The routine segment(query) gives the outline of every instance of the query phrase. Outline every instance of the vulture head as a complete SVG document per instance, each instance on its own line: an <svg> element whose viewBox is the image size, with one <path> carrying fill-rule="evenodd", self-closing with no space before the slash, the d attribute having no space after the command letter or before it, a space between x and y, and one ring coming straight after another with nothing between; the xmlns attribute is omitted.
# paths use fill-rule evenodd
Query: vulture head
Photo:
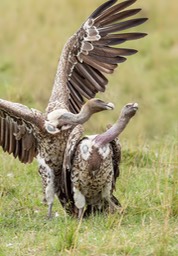
<svg viewBox="0 0 178 256"><path fill-rule="evenodd" d="M128 119L132 118L136 113L138 109L138 103L129 103L127 104L122 108L121 112L120 117Z"/></svg>
<svg viewBox="0 0 178 256"><path fill-rule="evenodd" d="M118 119L115 124L110 127L107 131L94 137L94 143L96 147L102 147L114 140L115 140L116 136L117 138L125 128L129 122L131 118L135 115L138 109L138 103L127 103L122 109Z"/></svg>
<svg viewBox="0 0 178 256"><path fill-rule="evenodd" d="M58 109L53 111L48 114L47 119L45 122L45 127L48 132L52 134L56 134L62 130L66 130L76 125L85 123L93 114L104 110L110 110L114 109L114 104L112 103L107 103L99 99L95 98L94 99L88 100L82 107L79 113L78 114L74 114L65 109Z"/></svg>

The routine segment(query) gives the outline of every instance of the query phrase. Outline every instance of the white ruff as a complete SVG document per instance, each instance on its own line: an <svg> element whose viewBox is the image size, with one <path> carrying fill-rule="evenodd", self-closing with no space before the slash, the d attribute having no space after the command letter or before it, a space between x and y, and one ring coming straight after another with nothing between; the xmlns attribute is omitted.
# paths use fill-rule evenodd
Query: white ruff
<svg viewBox="0 0 178 256"><path fill-rule="evenodd" d="M80 143L80 150L82 158L86 161L88 160L92 151L93 141L92 141L96 135L91 135L93 136L87 136L88 139L81 140L83 141Z"/></svg>
<svg viewBox="0 0 178 256"><path fill-rule="evenodd" d="M93 146L97 148L98 148L98 152L102 157L103 159L107 158L108 154L109 156L110 151L109 144L107 144L102 147L97 147L97 145L95 143L94 138L98 135L90 135L92 136L87 136L88 139L86 139L82 140L81 144L80 145L80 151L83 159L86 161L88 160L92 152L92 148Z"/></svg>
<svg viewBox="0 0 178 256"><path fill-rule="evenodd" d="M99 148L98 151L100 155L101 155L103 159L107 158L108 154L109 156L110 150L109 145L107 144L104 146Z"/></svg>
<svg viewBox="0 0 178 256"><path fill-rule="evenodd" d="M60 116L67 112L69 112L65 109L59 109L55 110L51 112L47 115L47 119L50 123L51 124L55 126L57 126L58 122L58 118L60 118Z"/></svg>
<svg viewBox="0 0 178 256"><path fill-rule="evenodd" d="M53 170L49 168L49 167L45 162L45 160L38 155L37 158L38 163L44 167L45 167L45 172L47 173L45 173L47 177L47 185L46 187L45 194L48 205L52 204L54 200L54 194L55 196L54 187L54 175Z"/></svg>

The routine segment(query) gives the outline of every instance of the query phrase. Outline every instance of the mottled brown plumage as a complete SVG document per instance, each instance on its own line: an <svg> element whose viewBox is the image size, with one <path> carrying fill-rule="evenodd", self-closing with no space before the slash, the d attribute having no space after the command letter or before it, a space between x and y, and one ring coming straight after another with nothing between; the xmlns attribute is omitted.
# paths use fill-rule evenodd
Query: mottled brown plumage
<svg viewBox="0 0 178 256"><path fill-rule="evenodd" d="M8 102L4 100L0 100L0 144L5 152L12 153L15 158L18 157L22 163L31 163L36 156L39 163L39 172L42 178L43 183L44 199L49 205L48 215L51 216L51 212L54 196L56 193L60 198L61 184L61 176L63 157L68 137L74 125L72 122L65 130L61 129L66 126L64 122L54 134L47 131L45 125L48 121L45 114L17 103ZM104 102L98 99L92 99L87 102L82 109L85 109L85 106L90 105L93 112L86 116L83 110L81 109L82 119L80 119L80 112L77 116L80 123L87 121L90 117L90 116L96 112L113 108L113 104ZM65 109L62 116L65 116L69 114Z"/></svg>
<svg viewBox="0 0 178 256"><path fill-rule="evenodd" d="M21 162L26 163L33 161L33 157L37 157L39 164L39 171L44 182L45 196L49 206L49 216L51 213L51 209L55 192L61 200L61 176L64 152L69 135L72 130L71 125L67 130L60 127L59 132L55 134L47 133L44 125L50 113L55 110L59 110L66 112L78 113L85 101L85 98L90 99L95 97L96 93L105 91L108 81L104 74L111 74L118 65L127 59L124 57L136 53L134 49L118 48L112 47L118 45L126 41L131 40L138 39L145 36L145 33L132 32L126 33L117 33L120 31L134 27L144 23L147 19L143 18L131 19L125 21L121 21L138 13L141 9L124 10L129 6L133 4L136 0L130 0L117 4L117 0L109 0L95 10L81 27L68 41L64 47L60 58L52 91L45 113L30 109L25 106L3 100L0 100L0 144L3 150L13 154L14 158L18 157Z"/></svg>
<svg viewBox="0 0 178 256"><path fill-rule="evenodd" d="M95 98L87 101L82 107L80 111L80 113L74 114L74 113L59 109L52 111L49 115L48 113L47 119L45 122L45 127L48 132L52 134L54 134L59 133L61 129L66 129L70 128L70 127L78 124L82 124L89 120L90 117L94 114L101 111L106 110L110 110L114 109L114 104L112 103L107 103L99 99Z"/></svg>
<svg viewBox="0 0 178 256"><path fill-rule="evenodd" d="M119 143L117 137L125 128L129 121L135 114L138 108L138 103L128 103L122 110L118 121L104 133L98 135L88 136L81 139L78 135L75 140L75 134L79 134L76 131L82 128L80 126L76 126L69 137L64 157L63 172L65 193L66 195L66 208L69 212L74 214L77 212L79 219L83 214L84 209L86 205L88 214L91 208L101 210L107 206L109 206L109 211L120 210L120 205L117 199L113 195L113 191L115 188L116 180L119 175L119 165L121 157L121 148ZM83 132L80 130L80 136ZM72 142L72 148L71 145L71 140Z"/></svg>
<svg viewBox="0 0 178 256"><path fill-rule="evenodd" d="M61 56L59 63L51 98L47 110L49 112L58 108L65 108L67 100L69 109L74 113L78 113L81 107L84 103L84 98L89 99L95 97L96 93L105 91L108 81L104 74L104 73L109 74L113 73L118 63L123 63L126 59L125 57L136 53L136 50L125 48L117 48L113 47L129 40L135 40L143 37L147 34L138 32L118 33L119 32L137 26L145 22L148 18L140 18L125 20L126 18L131 17L138 13L142 9L134 9L123 11L124 10L137 1L135 0L128 0L115 4L118 0L109 0L96 9L82 25L80 29L71 37L70 37L63 50ZM64 100L59 101L59 96Z"/></svg>

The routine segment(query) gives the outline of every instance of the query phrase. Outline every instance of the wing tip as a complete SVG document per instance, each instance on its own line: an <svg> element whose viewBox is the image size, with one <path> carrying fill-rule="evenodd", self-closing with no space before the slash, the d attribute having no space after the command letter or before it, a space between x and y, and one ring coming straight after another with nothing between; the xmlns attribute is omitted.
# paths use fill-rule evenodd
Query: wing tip
<svg viewBox="0 0 178 256"><path fill-rule="evenodd" d="M118 0L110 0L108 1L107 1L100 5L88 18L89 19L94 19L99 15L105 11L107 9L116 3Z"/></svg>

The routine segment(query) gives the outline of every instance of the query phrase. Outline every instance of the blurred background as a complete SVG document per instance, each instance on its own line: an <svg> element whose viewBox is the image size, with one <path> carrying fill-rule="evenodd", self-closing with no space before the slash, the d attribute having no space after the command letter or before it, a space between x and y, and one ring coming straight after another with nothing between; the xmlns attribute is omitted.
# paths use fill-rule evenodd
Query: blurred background
<svg viewBox="0 0 178 256"><path fill-rule="evenodd" d="M140 40L130 42L122 46L124 47L128 46L139 50L138 54L128 57L127 62L121 64L113 75L109 76L109 84L105 93L97 96L103 99L115 103L115 111L105 112L96 115L85 125L86 129L86 133L97 133L104 130L107 124L115 122L123 105L129 102L138 102L140 107L138 114L132 121L122 137L134 143L138 143L146 141L152 142L168 136L176 138L178 131L178 27L178 3L174 0L170 1L164 0L151 0L147 1L139 0L134 4L134 8L143 8L142 12L136 17L148 17L149 21L137 28L131 29L134 31L147 32L148 36ZM0 0L0 98L25 104L30 107L37 108L43 111L47 104L51 91L58 61L62 48L67 40L80 26L95 8L105 0L31 0L26 1L22 0Z"/></svg>

